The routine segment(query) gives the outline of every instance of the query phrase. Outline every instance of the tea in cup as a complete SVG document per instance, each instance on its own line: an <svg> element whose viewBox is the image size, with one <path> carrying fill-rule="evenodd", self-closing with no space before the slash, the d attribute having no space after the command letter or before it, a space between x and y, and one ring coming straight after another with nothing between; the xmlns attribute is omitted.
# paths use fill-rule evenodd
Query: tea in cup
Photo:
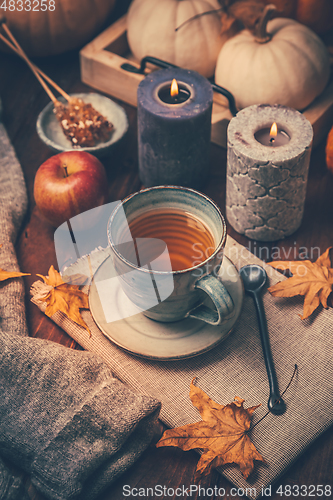
<svg viewBox="0 0 333 500"><path fill-rule="evenodd" d="M218 276L223 257L223 251L226 239L226 224L220 211L214 202L205 195L192 189L175 186L157 186L140 191L128 197L118 205L108 221L108 239L113 255L113 263L122 288L129 299L148 317L154 320L164 322L173 322L189 317L197 318L210 324L217 325L230 318L234 311L234 305L231 297ZM213 304L213 309L204 304L208 294Z"/></svg>

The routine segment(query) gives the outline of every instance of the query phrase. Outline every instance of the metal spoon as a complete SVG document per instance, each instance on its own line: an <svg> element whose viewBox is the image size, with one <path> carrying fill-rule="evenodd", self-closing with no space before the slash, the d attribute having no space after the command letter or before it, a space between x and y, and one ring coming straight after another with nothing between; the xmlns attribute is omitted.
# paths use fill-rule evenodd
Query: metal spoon
<svg viewBox="0 0 333 500"><path fill-rule="evenodd" d="M263 303L260 292L267 280L267 275L265 270L261 266L252 264L242 267L239 272L244 284L245 291L253 297L256 307L260 334L264 357L269 384L270 390L270 396L268 402L268 409L274 414L278 415L284 413L286 409L286 405L280 396L277 379L272 356L271 351L266 319Z"/></svg>

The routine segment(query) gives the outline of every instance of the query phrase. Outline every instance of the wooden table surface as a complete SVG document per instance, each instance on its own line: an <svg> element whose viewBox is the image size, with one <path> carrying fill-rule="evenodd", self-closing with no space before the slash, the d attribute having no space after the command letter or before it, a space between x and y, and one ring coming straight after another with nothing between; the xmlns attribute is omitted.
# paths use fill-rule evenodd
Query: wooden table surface
<svg viewBox="0 0 333 500"><path fill-rule="evenodd" d="M17 245L19 263L22 271L31 272L33 276L25 277L27 318L30 336L53 340L70 348L81 349L72 339L43 314L29 301L29 288L36 279L35 273L46 275L51 264L57 265L53 240L54 228L44 221L34 203L33 192L34 178L38 167L53 154L40 140L36 132L36 120L39 113L50 100L24 62L14 55L0 53L0 94L3 104L3 120L24 172L29 198L29 209ZM307 197L303 222L299 230L289 238L266 245L248 239L238 234L229 227L228 233L240 243L265 260L270 260L272 252L280 251L282 260L291 251L291 259L297 259L299 250L306 248L310 256L312 248L318 247L321 253L333 243L333 176L328 173L325 164L324 142L312 152ZM152 444L137 462L108 489L100 500L119 500L124 498L123 486L152 488L158 484L167 488L188 487L192 484L198 456L195 452L183 452L175 448L157 448ZM118 200L142 188L138 175L136 109L124 103L120 103L126 110L130 125L128 134L110 155L102 160L107 170L109 186L109 202ZM291 496L275 492L279 485L319 485L332 484L333 456L333 433L331 428L319 437L285 474L273 485L271 498L275 500ZM63 55L36 60L37 64L66 91L70 93L93 90L81 83L78 50ZM214 199L224 212L225 202L226 151L212 144L210 159L211 175L206 185L201 190ZM226 488L227 496L231 496L231 484L215 471L200 484L204 487ZM38 493L26 477L32 499L41 500L45 497ZM120 15L125 8L124 4L114 12L114 18ZM170 492L158 498L180 498ZM191 499L203 498L193 494ZM223 498L213 495L205 498ZM238 500L242 496L232 496ZM309 495L302 498L314 498Z"/></svg>

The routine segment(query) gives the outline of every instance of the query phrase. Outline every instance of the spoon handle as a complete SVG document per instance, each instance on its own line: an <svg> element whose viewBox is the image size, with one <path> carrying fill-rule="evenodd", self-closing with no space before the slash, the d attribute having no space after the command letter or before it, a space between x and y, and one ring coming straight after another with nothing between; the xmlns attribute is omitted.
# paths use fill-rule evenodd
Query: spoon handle
<svg viewBox="0 0 333 500"><path fill-rule="evenodd" d="M266 368L270 390L270 397L268 403L268 407L271 412L275 414L280 414L284 413L286 406L280 395L276 373L272 356L267 325L263 302L261 296L257 293L253 293L254 300L255 302L258 320L261 340Z"/></svg>

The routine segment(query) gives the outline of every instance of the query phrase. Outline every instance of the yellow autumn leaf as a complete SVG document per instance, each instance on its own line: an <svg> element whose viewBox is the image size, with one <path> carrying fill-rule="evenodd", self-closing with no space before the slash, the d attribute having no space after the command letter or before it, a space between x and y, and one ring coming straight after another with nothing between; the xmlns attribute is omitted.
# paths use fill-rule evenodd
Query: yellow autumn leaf
<svg viewBox="0 0 333 500"><path fill-rule="evenodd" d="M47 305L45 312L50 318L55 312L60 311L64 313L67 317L79 325L85 328L89 333L91 335L89 328L83 320L80 313L80 309L89 309L88 297L85 293L81 291L77 285L72 285L65 283L62 279L60 274L51 266L48 273L48 276L44 276L39 274L36 275L43 279L46 284L52 287L45 297L41 298L41 300L45 301Z"/></svg>
<svg viewBox="0 0 333 500"><path fill-rule="evenodd" d="M271 262L270 265L275 268L281 270L289 270L293 276L267 289L275 297L292 297L297 295L301 295L305 297L304 302L302 319L308 318L321 303L324 308L328 308L327 300L332 291L333 283L333 270L330 259L329 254L331 247L329 247L322 256L319 257L314 263L309 260L299 261L279 261Z"/></svg>
<svg viewBox="0 0 333 500"><path fill-rule="evenodd" d="M0 281L4 281L8 279L18 277L31 275L28 273L24 273L13 271L6 271L0 268ZM3 246L1 243L0 248Z"/></svg>
<svg viewBox="0 0 333 500"><path fill-rule="evenodd" d="M186 451L193 449L199 449L203 451L196 470L196 480L202 476L210 473L212 468L231 463L238 464L244 477L247 478L254 469L254 460L265 461L256 449L248 434L250 428L252 414L259 405L247 409L243 407L244 400L236 396L234 401L224 406L217 403L213 400L202 390L193 384L193 379L190 388L190 396L192 403L199 411L202 417L201 421L165 431L162 437L157 443L156 447L169 446L174 446Z"/></svg>

